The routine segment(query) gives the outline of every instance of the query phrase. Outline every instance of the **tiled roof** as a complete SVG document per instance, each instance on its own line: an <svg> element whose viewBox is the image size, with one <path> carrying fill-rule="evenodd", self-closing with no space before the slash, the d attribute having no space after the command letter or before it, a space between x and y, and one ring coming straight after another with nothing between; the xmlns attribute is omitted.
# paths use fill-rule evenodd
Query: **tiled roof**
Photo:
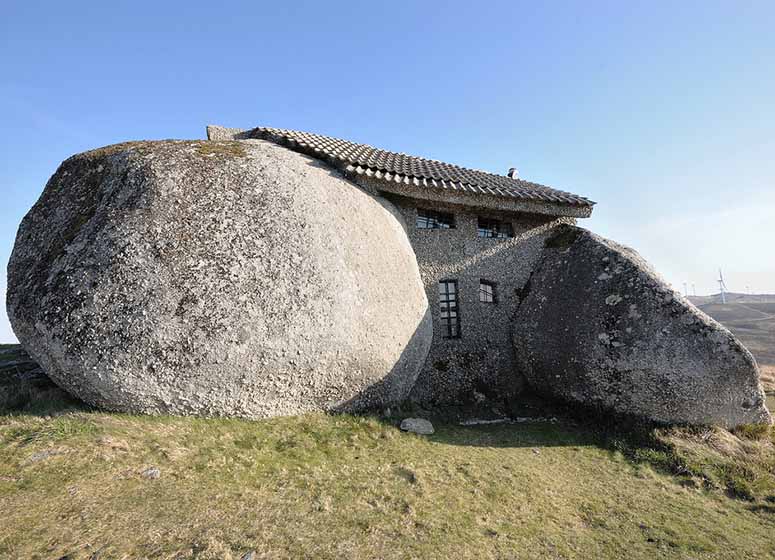
<svg viewBox="0 0 775 560"><path fill-rule="evenodd" d="M402 183L419 188L448 189L461 192L559 205L592 208L594 202L580 196L521 179L484 172L438 161L380 149L367 145L307 132L263 127L258 127L240 134L241 138L261 138L327 161L348 172L387 182Z"/></svg>

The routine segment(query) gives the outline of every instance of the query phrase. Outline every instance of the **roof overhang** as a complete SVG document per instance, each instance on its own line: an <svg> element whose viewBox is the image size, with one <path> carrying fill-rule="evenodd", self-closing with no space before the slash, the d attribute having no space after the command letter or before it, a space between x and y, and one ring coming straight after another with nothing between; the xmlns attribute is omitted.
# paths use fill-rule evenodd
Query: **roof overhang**
<svg viewBox="0 0 775 560"><path fill-rule="evenodd" d="M563 217L585 218L590 217L593 210L593 206L575 206L555 204L515 198L494 197L472 192L467 192L462 189L435 187L419 188L411 182L388 180L376 178L374 173L357 173L353 170L343 170L345 176L363 187L382 192L390 193L413 199L445 203L477 208L485 208L501 212L527 213Z"/></svg>

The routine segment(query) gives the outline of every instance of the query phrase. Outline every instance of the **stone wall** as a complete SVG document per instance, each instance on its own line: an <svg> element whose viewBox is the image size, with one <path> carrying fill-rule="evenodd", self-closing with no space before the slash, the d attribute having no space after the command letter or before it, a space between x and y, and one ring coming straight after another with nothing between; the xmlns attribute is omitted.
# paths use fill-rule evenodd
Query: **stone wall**
<svg viewBox="0 0 775 560"><path fill-rule="evenodd" d="M409 239L414 248L433 318L433 341L429 355L411 394L412 399L425 405L460 404L487 397L504 400L522 389L522 377L516 372L514 350L511 334L520 294L539 257L549 230L561 223L573 223L573 218L554 218L531 214L514 214L482 213L472 208L434 203L427 208L454 214L456 227L452 229L416 229L417 208L423 203L408 198L386 195L400 211L407 226ZM438 283L446 279L457 280L461 335L458 339L444 338L445 331L440 316ZM490 239L477 237L477 219L479 215L512 222L515 237L508 239ZM496 303L479 302L479 284L481 278L496 284Z"/></svg>

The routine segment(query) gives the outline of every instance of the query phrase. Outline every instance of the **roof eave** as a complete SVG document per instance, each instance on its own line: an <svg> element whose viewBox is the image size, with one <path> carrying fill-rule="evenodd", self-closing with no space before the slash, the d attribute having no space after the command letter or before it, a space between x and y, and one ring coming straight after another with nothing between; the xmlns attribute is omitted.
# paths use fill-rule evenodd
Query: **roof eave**
<svg viewBox="0 0 775 560"><path fill-rule="evenodd" d="M430 187L420 188L401 182L387 181L352 172L344 172L345 176L361 186L383 192L395 194L414 199L448 203L477 208L484 208L502 212L513 212L539 214L560 217L586 218L591 216L593 206L556 204L528 199L508 198L464 191Z"/></svg>

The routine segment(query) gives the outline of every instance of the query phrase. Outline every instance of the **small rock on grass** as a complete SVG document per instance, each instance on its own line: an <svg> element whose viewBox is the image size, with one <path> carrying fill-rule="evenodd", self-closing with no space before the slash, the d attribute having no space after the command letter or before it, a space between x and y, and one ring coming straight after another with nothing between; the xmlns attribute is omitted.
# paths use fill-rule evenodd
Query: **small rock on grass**
<svg viewBox="0 0 775 560"><path fill-rule="evenodd" d="M431 422L425 419L419 418L406 418L401 422L400 427L401 430L411 432L422 435L429 435L434 433L434 428Z"/></svg>
<svg viewBox="0 0 775 560"><path fill-rule="evenodd" d="M161 474L160 470L156 467L151 467L142 471L141 475L145 478L153 480L159 479Z"/></svg>
<svg viewBox="0 0 775 560"><path fill-rule="evenodd" d="M61 448L50 448L35 453L28 457L22 464L26 465L39 462L50 458L56 456L65 454L69 452L69 450Z"/></svg>

